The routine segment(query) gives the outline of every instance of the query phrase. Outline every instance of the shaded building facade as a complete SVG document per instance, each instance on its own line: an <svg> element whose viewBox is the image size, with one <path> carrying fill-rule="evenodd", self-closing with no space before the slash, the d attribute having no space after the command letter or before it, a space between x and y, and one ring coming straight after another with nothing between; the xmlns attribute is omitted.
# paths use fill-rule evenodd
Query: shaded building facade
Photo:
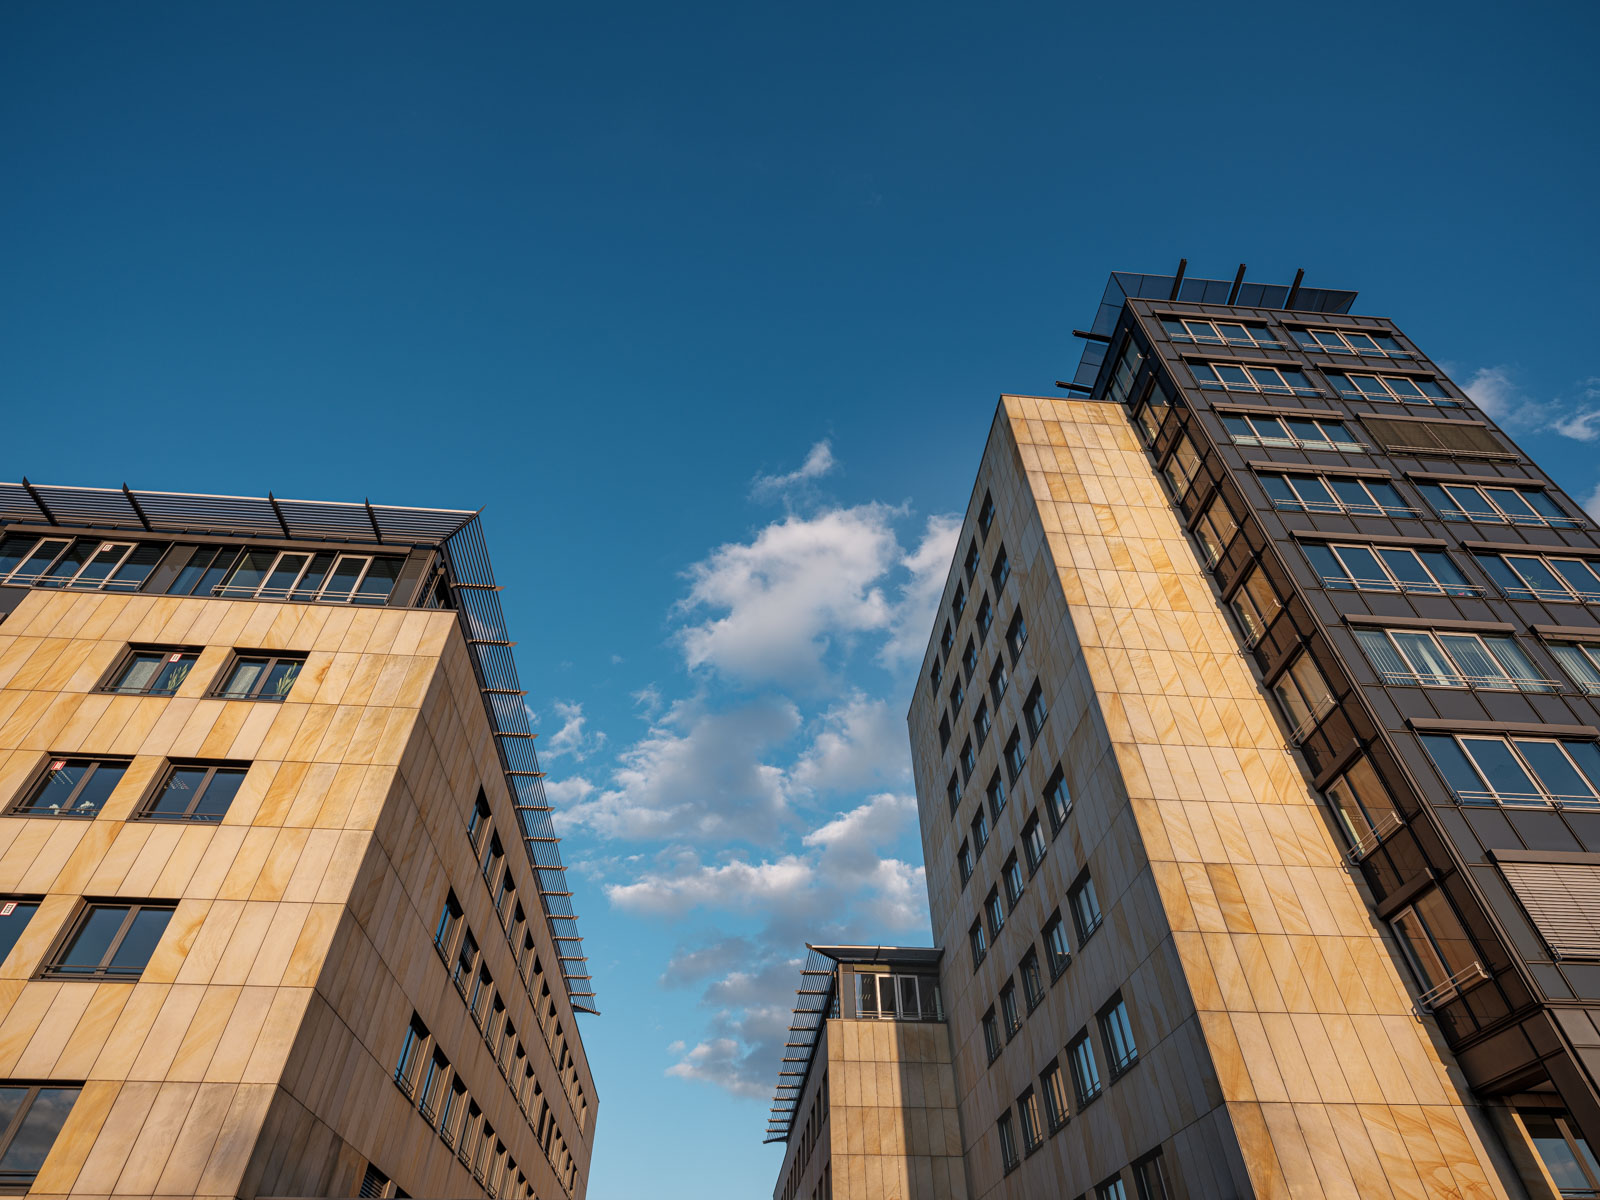
<svg viewBox="0 0 1600 1200"><path fill-rule="evenodd" d="M537 1200L584 1196L598 1102L575 1018L593 1003L482 532L473 512L0 484L0 1190L69 1196L476 1196Z"/></svg>
<svg viewBox="0 0 1600 1200"><path fill-rule="evenodd" d="M1589 1195L1600 1189L1592 1146L1600 1135L1600 749L1600 543L1587 516L1389 319L1353 315L1355 293L1187 278L1114 274L1065 397L1001 397L909 716L933 926L954 1065L967 1185L972 1196Z"/></svg>

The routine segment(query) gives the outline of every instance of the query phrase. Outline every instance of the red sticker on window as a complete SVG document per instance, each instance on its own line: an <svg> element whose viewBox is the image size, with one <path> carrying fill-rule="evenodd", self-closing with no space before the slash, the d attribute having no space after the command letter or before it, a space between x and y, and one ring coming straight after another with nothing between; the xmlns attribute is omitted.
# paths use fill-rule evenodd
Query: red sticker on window
<svg viewBox="0 0 1600 1200"><path fill-rule="evenodd" d="M180 662L183 656L181 652L177 652L170 655L167 661L170 663Z"/></svg>
<svg viewBox="0 0 1600 1200"><path fill-rule="evenodd" d="M0 905L0 917L12 915L16 907L16 902L12 901Z"/></svg>
<svg viewBox="0 0 1600 1200"><path fill-rule="evenodd" d="M66 760L55 760L50 763L49 770L58 770L63 769L66 765Z"/></svg>

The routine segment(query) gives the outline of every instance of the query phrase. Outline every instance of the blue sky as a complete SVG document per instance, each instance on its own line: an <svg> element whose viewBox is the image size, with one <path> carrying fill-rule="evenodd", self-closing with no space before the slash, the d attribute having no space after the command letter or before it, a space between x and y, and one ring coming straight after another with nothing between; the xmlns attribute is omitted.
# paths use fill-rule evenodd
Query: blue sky
<svg viewBox="0 0 1600 1200"><path fill-rule="evenodd" d="M1581 499L1600 487L1600 365L1595 352L1595 7L1577 4L1262 5L259 5L12 4L0 11L0 396L7 419L6 479L481 507L560 814L602 1009L582 1027L602 1098L592 1198L769 1195L782 1150L760 1144L782 1022L805 938L928 938L902 719L950 550L949 516L962 510L998 392L1049 392L1078 360L1071 328L1089 323L1110 269L1230 274L1244 260L1252 277L1360 289L1358 308L1395 317Z"/></svg>

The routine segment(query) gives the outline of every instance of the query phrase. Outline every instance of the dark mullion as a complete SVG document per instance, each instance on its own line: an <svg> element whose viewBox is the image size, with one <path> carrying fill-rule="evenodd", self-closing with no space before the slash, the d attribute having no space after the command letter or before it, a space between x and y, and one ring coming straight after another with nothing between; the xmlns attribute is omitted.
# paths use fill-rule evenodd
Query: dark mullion
<svg viewBox="0 0 1600 1200"><path fill-rule="evenodd" d="M190 802L181 819L188 820L192 819L195 812L210 786L218 767L214 765L207 769L194 796Z"/></svg>
<svg viewBox="0 0 1600 1200"><path fill-rule="evenodd" d="M0 1159L8 1151L11 1144L26 1118L33 1104L42 1085L31 1085L28 1090L11 1125L0 1136Z"/></svg>
<svg viewBox="0 0 1600 1200"><path fill-rule="evenodd" d="M127 907L123 921L118 931L111 941L94 974L104 976L115 956L141 906L136 904ZM94 909L88 909L81 924L87 924L88 916Z"/></svg>

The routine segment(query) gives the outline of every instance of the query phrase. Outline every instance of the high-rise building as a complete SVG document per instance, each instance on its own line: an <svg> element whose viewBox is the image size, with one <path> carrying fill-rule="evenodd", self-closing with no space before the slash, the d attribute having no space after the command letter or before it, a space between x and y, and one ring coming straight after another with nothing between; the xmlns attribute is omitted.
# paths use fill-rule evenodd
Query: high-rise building
<svg viewBox="0 0 1600 1200"><path fill-rule="evenodd" d="M1176 276L1112 275L1069 395L1001 397L908 719L969 1193L971 1197L1600 1196L1600 874L1600 539L1587 515L1389 319L1353 315L1355 293Z"/></svg>
<svg viewBox="0 0 1600 1200"><path fill-rule="evenodd" d="M0 1192L101 1196L484 1196L510 1200L576 1200L584 1196L598 1100L575 1019L593 1001L481 526L472 512L31 485L0 484Z"/></svg>

